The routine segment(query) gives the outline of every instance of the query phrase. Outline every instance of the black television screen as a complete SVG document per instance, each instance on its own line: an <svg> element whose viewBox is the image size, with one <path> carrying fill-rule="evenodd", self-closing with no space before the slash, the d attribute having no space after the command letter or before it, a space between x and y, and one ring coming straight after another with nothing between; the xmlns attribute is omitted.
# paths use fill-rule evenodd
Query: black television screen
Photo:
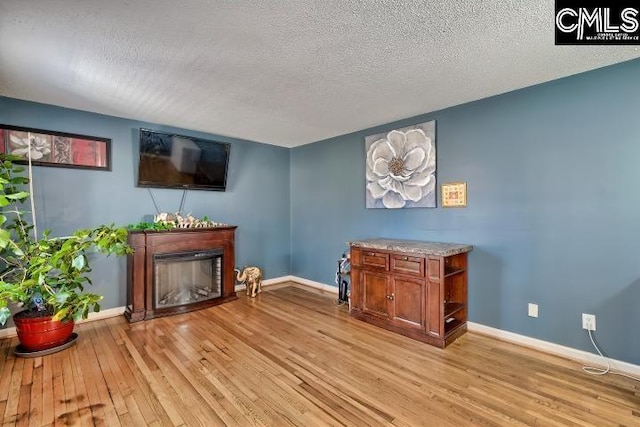
<svg viewBox="0 0 640 427"><path fill-rule="evenodd" d="M226 178L231 144L144 129L140 129L140 154L138 172L138 187L150 187L196 189L224 191L226 187Z"/></svg>

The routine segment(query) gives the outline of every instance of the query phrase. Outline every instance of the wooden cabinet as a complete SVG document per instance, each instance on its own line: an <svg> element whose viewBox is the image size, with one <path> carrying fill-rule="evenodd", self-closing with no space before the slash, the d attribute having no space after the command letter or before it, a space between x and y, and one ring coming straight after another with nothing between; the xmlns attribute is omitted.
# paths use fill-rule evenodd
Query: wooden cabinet
<svg viewBox="0 0 640 427"><path fill-rule="evenodd" d="M467 310L467 253L473 247L466 245L376 239L369 241L351 242L351 314L362 320L442 348L466 332Z"/></svg>

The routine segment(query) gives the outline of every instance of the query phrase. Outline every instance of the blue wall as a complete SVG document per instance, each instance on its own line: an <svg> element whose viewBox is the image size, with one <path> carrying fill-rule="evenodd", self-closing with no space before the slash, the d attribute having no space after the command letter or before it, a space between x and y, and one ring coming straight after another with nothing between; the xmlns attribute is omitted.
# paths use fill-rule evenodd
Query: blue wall
<svg viewBox="0 0 640 427"><path fill-rule="evenodd" d="M291 250L293 275L329 284L333 283L336 261L350 238L389 237L474 244L475 248L470 255L469 319L474 322L592 352L588 337L581 327L581 312L597 315L597 338L611 357L640 365L640 342L634 332L640 328L640 189L640 61L636 60L429 114L291 149ZM397 210L365 209L365 178L364 136L433 119L437 120L438 182L464 181L468 182L468 207L464 209L417 209ZM527 317L527 302L539 303L540 318Z"/></svg>
<svg viewBox="0 0 640 427"><path fill-rule="evenodd" d="M232 143L226 192L188 191L183 212L190 212L199 217L206 215L216 221L236 225L236 265L255 264L263 267L267 278L289 275L290 261L290 235L289 149L186 130L123 119L91 113L0 97L0 123L103 137L112 139L112 172L35 166L34 177L38 229L52 229L54 235L65 235L79 227L92 227L104 223L123 225L137 222L156 212L148 189L135 187L138 150L138 132L141 127ZM106 296L102 308L122 307L126 302L126 259L96 257L92 263L94 284L92 291ZM151 189L162 211L176 212L179 208L183 192L175 189Z"/></svg>

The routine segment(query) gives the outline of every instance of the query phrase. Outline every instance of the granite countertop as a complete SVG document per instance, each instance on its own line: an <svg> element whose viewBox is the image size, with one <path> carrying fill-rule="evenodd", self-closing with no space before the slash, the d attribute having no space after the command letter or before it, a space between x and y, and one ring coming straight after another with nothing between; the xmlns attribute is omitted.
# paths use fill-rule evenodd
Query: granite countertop
<svg viewBox="0 0 640 427"><path fill-rule="evenodd" d="M430 242L409 240L391 239L367 239L363 240L358 240L347 242L348 245L354 247L360 247L383 250L414 253L425 255L449 256L471 251L473 249L473 245L450 243Z"/></svg>

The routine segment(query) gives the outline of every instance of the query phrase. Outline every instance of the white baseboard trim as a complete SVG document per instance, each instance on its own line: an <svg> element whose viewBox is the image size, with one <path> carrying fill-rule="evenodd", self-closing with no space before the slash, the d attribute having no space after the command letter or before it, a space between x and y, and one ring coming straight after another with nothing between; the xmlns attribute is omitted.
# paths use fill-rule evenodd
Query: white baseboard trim
<svg viewBox="0 0 640 427"><path fill-rule="evenodd" d="M326 285L322 283L291 275L288 275L275 278L263 280L262 287L267 287L273 285L278 285L285 282L295 282L312 288L317 289L328 292L337 294L339 289L335 286ZM246 290L246 285L242 284L240 285L236 285L234 289L237 292Z"/></svg>
<svg viewBox="0 0 640 427"><path fill-rule="evenodd" d="M119 316L124 314L126 307L122 306L103 310L97 313L90 313L88 319L81 320L79 323L89 322L99 320L115 317Z"/></svg>
<svg viewBox="0 0 640 427"><path fill-rule="evenodd" d="M468 331L480 333L499 339L528 347L551 354L566 358L582 363L599 367L603 366L602 360L599 355L549 342L502 330L476 323L467 322ZM636 376L640 376L640 366L615 359L607 358L611 366L612 370L625 373Z"/></svg>
<svg viewBox="0 0 640 427"><path fill-rule="evenodd" d="M262 287L266 287L279 284L283 282L289 281L293 281L293 276L283 276L279 277L270 279L266 279L262 281ZM241 284L239 285L235 285L234 290L236 292L243 291L247 288L245 284Z"/></svg>
<svg viewBox="0 0 640 427"><path fill-rule="evenodd" d="M288 276L289 278L288 280L310 287L331 293L338 294L338 287L330 285L295 276Z"/></svg>
<svg viewBox="0 0 640 427"><path fill-rule="evenodd" d="M105 319L118 316L123 314L126 308L125 306L101 310L100 312L93 312L89 314L88 318L77 322L78 324L88 322ZM0 330L0 338L12 337L17 335L15 325L14 327L10 327Z"/></svg>

